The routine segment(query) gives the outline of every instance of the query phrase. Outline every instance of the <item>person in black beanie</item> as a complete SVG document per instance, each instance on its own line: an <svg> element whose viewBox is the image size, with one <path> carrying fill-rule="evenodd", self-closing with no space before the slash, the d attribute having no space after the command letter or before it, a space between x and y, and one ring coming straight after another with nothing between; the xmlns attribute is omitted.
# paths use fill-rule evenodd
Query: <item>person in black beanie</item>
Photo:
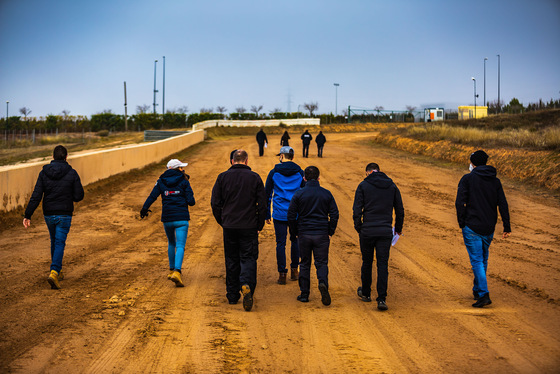
<svg viewBox="0 0 560 374"><path fill-rule="evenodd" d="M497 221L497 211L498 209L503 223L502 239L505 239L511 235L510 219L508 205L500 180L496 177L497 172L494 167L487 165L488 155L482 150L478 150L470 155L469 174L464 175L459 182L455 204L459 226L462 230L464 242L468 252L474 276L473 295L476 302L471 306L479 308L492 304L489 294L486 276L488 263L489 247L492 241Z"/></svg>

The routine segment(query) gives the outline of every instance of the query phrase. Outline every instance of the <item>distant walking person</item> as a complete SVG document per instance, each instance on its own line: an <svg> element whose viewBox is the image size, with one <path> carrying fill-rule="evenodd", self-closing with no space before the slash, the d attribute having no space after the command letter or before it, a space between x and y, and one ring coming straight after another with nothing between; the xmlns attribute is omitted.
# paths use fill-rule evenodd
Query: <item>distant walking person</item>
<svg viewBox="0 0 560 374"><path fill-rule="evenodd" d="M264 150L265 146L268 142L267 137L263 129L259 129L261 130L256 134L256 139L259 146L259 156L263 156L264 154Z"/></svg>
<svg viewBox="0 0 560 374"><path fill-rule="evenodd" d="M258 234L264 226L266 215L266 199L263 182L259 175L251 170L248 166L248 156L246 151L239 149L234 152L232 165L228 170L219 174L212 191L211 204L213 214L217 222L223 229L223 235L226 271L226 296L230 304L236 304L240 297L240 290L243 295L243 306L246 311L251 311L253 304L253 297L257 282Z"/></svg>
<svg viewBox="0 0 560 374"><path fill-rule="evenodd" d="M306 131L302 134L301 139L303 143L303 157L308 158L309 148L310 143L313 138L311 134L307 131L309 130L304 130Z"/></svg>
<svg viewBox="0 0 560 374"><path fill-rule="evenodd" d="M294 156L294 150L288 146L283 146L278 154L280 163L275 165L268 175L265 186L265 191L267 198L267 223L270 224L270 219L273 218L276 240L276 252L277 264L279 275L278 284L286 284L287 273L286 262L286 245L288 229L288 223L287 214L290 202L295 192L299 190L305 184L304 179L304 172L297 164L293 162ZM299 248L297 240L293 237L291 243L291 280L298 280L299 252ZM271 205L273 209L273 213L271 215Z"/></svg>
<svg viewBox="0 0 560 374"><path fill-rule="evenodd" d="M167 164L167 170L160 176L150 194L146 200L140 212L140 216L142 219L147 216L151 206L160 195L162 199L162 211L161 218L168 241L169 274L167 278L175 283L176 287L185 287L181 277L181 272L189 226L190 216L188 206L195 206L194 194L189 181L189 176L185 173L184 168L189 164L181 162L177 159L171 159Z"/></svg>
<svg viewBox="0 0 560 374"><path fill-rule="evenodd" d="M377 262L377 308L383 311L388 309L386 302L388 282L388 263L393 233L392 229L393 223L393 210L395 214L394 230L401 236L404 219L404 209L400 191L392 180L384 173L380 171L378 164L371 163L366 166L366 178L358 185L355 195L353 206L353 217L355 230L359 233L359 239L362 256L361 278L362 286L357 289L358 296L364 301L371 302L372 269L373 257L375 251Z"/></svg>
<svg viewBox="0 0 560 374"><path fill-rule="evenodd" d="M280 144L282 145L280 146L289 146L289 142L290 136L289 137L288 131L285 131L281 138Z"/></svg>
<svg viewBox="0 0 560 374"><path fill-rule="evenodd" d="M301 302L308 302L310 291L310 273L312 257L314 258L322 304L331 305L331 297L328 290L328 260L330 237L334 235L339 217L339 212L334 197L327 189L320 187L319 180L320 171L316 166L310 166L305 169L304 174L306 185L295 193L290 203L287 215L291 237L298 239L301 259L299 278L299 283L301 294L296 298Z"/></svg>
<svg viewBox="0 0 560 374"><path fill-rule="evenodd" d="M49 232L51 244L51 259L50 274L47 280L52 289L61 289L59 281L63 279L62 272L62 262L68 233L70 229L74 207L72 203L81 201L84 197L84 190L78 174L67 162L67 150L63 145L59 145L54 148L52 161L47 165L43 166L24 214L23 225L26 229L31 225L31 218L42 199L42 208L46 224Z"/></svg>
<svg viewBox="0 0 560 374"><path fill-rule="evenodd" d="M323 149L324 145L326 142L326 138L322 132L321 130L317 136L316 136L315 140L317 144L318 153L318 157L322 158L323 153Z"/></svg>
<svg viewBox="0 0 560 374"><path fill-rule="evenodd" d="M494 167L487 165L488 156L482 149L471 154L469 167L470 173L463 176L459 182L455 206L456 204L457 217L459 225L462 230L464 242L468 252L474 276L473 295L476 302L471 306L480 308L492 303L489 294L486 275L487 271L489 252L489 247L492 241L497 221L497 211L498 209L503 223L502 239L505 239L511 235L510 219L508 205L500 180L496 177L497 173Z"/></svg>

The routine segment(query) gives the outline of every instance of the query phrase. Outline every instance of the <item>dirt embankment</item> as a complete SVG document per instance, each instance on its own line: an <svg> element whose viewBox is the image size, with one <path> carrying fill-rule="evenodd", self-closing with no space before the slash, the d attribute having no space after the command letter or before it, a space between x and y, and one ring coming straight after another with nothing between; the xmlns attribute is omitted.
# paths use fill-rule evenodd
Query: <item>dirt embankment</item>
<svg viewBox="0 0 560 374"><path fill-rule="evenodd" d="M46 281L49 264L49 239L40 212L35 213L29 231L17 225L0 234L0 331L0 372L182 372L191 373L287 372L338 373L357 372L416 373L431 372L554 373L560 368L560 206L545 194L536 198L511 183L503 180L511 211L513 234L509 240L494 239L490 252L489 284L493 305L483 309L472 309L472 273L454 213L454 195L462 170L422 162L421 158L372 144L372 133L328 134L323 158L301 159L299 138L292 142L297 151L295 160L300 166L317 165L321 171L321 184L332 191L341 213L340 224L332 240L329 262L332 306L323 307L313 279L310 304L297 303L298 284L277 285L274 230L268 224L260 235L258 282L253 311L244 313L241 305L228 305L225 295L222 234L210 211L210 192L217 175L228 167L228 153L235 148L246 148L250 155L249 165L264 178L277 161L275 154L279 146L270 145L264 157L253 157L258 153L254 135L208 141L177 155L189 162L188 168L197 203L192 209L183 273L186 288L176 288L167 279L166 239L159 217L161 202L154 203L152 216L140 221L137 213L164 166L132 172L88 187L85 201L77 205L64 260L65 278L62 291L50 290ZM404 236L391 251L387 313L376 311L374 303L363 303L354 295L359 284L361 259L357 235L352 226L351 209L355 188L363 178L365 164L375 161L400 187L406 210ZM272 135L269 143L278 145L280 136Z"/></svg>

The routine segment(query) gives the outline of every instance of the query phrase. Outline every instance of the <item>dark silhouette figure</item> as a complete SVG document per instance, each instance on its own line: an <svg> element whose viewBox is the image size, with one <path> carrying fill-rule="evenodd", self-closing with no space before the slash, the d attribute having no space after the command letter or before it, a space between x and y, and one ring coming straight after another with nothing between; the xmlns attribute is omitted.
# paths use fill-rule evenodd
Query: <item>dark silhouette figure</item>
<svg viewBox="0 0 560 374"><path fill-rule="evenodd" d="M321 130L317 136L316 136L315 140L317 144L318 153L318 157L320 157L322 158L323 153L323 149L324 145L326 142L326 138L322 132Z"/></svg>
<svg viewBox="0 0 560 374"><path fill-rule="evenodd" d="M289 146L289 141L290 137L287 131L285 131L281 138L280 144L282 145L280 146Z"/></svg>
<svg viewBox="0 0 560 374"><path fill-rule="evenodd" d="M303 157L308 158L309 148L310 143L313 138L311 134L307 131L309 130L304 130L306 131L302 134L301 139L303 143Z"/></svg>
<svg viewBox="0 0 560 374"><path fill-rule="evenodd" d="M264 147L266 143L268 143L267 137L262 128L256 135L256 139L258 143L259 147L259 156L263 156L264 152Z"/></svg>

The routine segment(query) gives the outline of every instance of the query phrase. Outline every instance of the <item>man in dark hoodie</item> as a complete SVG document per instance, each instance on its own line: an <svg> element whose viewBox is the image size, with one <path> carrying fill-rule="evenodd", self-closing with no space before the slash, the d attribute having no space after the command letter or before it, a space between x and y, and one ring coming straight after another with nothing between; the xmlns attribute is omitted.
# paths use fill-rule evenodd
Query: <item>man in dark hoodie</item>
<svg viewBox="0 0 560 374"><path fill-rule="evenodd" d="M404 219L404 208L400 192L396 185L386 174L381 172L377 163L371 163L366 166L366 178L359 184L355 194L353 206L353 217L355 230L359 233L360 246L362 257L361 277L362 285L357 291L358 295L363 301L371 302L372 269L373 257L375 250L377 262L377 308L383 311L388 309L386 302L388 278L388 261L393 234L392 227L394 209L395 215L394 231L401 236Z"/></svg>
<svg viewBox="0 0 560 374"><path fill-rule="evenodd" d="M294 151L292 147L288 146L282 146L278 155L280 163L275 165L274 169L269 172L265 186L265 191L267 198L267 223L270 224L270 219L273 218L276 240L276 252L277 264L279 275L278 284L286 284L287 273L286 262L286 243L288 228L287 210L294 193L304 186L304 175L303 171L297 164L293 162L294 156ZM291 243L291 280L298 280L299 252L298 242L294 237ZM273 208L273 212L271 216L271 204Z"/></svg>
<svg viewBox="0 0 560 374"><path fill-rule="evenodd" d="M236 304L240 297L240 290L243 295L243 306L246 311L251 311L253 304L253 296L257 282L258 234L264 226L266 215L266 198L261 177L247 166L248 156L246 151L239 149L234 152L232 166L226 171L219 174L212 191L211 204L213 214L217 222L223 229L224 250L226 269L226 296L230 304Z"/></svg>
<svg viewBox="0 0 560 374"><path fill-rule="evenodd" d="M185 173L184 168L189 164L181 162L177 159L171 159L167 164L167 170L160 176L150 194L146 200L140 212L140 216L142 219L148 215L149 209L158 196L162 196L162 211L161 218L168 241L168 249L169 271L167 278L175 283L176 287L184 287L181 275L182 266L188 232L190 216L188 206L195 206L194 194L189 181L189 176Z"/></svg>
<svg viewBox="0 0 560 374"><path fill-rule="evenodd" d="M263 129L259 129L261 130L256 134L256 140L259 146L259 156L263 156L264 154L264 148L266 143L268 143L267 137Z"/></svg>
<svg viewBox="0 0 560 374"><path fill-rule="evenodd" d="M318 157L322 158L323 153L323 149L324 145L326 142L326 138L324 134L323 134L321 130L317 136L316 136L315 140L317 144L318 153Z"/></svg>
<svg viewBox="0 0 560 374"><path fill-rule="evenodd" d="M61 145L54 147L53 160L50 164L44 166L39 175L33 192L24 214L23 224L26 229L31 225L31 217L41 201L43 200L42 207L45 221L49 231L51 243L51 259L50 274L47 280L53 289L61 289L59 280L63 279L61 272L66 239L69 232L74 208L73 203L81 201L84 197L84 190L78 174L67 162L67 149Z"/></svg>
<svg viewBox="0 0 560 374"><path fill-rule="evenodd" d="M470 173L463 176L459 182L455 206L456 204L457 217L459 225L462 230L464 240L469 256L474 276L473 295L476 302L471 306L479 308L491 304L487 283L486 275L488 262L489 250L497 221L497 210L499 210L503 225L502 239L506 239L511 233L509 210L506 198L500 180L496 177L497 173L494 167L487 165L488 156L482 149L471 154L469 167Z"/></svg>
<svg viewBox="0 0 560 374"><path fill-rule="evenodd" d="M302 134L301 138L303 145L303 157L308 158L309 148L310 143L313 138L311 134L310 134L308 130L304 130L306 131Z"/></svg>

